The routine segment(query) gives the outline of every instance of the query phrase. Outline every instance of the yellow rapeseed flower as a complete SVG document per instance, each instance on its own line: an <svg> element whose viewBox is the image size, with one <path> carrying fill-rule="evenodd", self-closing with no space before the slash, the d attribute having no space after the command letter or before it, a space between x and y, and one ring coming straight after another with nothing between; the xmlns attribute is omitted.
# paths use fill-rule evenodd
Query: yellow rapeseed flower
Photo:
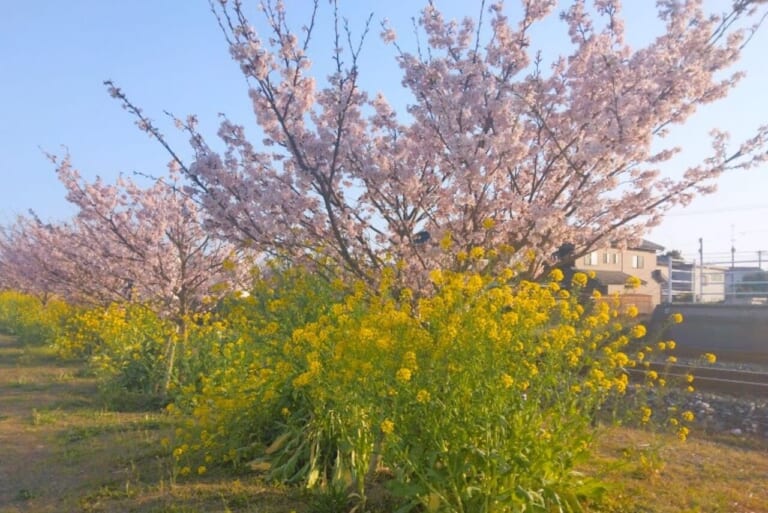
<svg viewBox="0 0 768 513"><path fill-rule="evenodd" d="M431 396L429 392L424 389L420 389L422 390L419 390L416 396L416 401L419 403L426 403L430 400Z"/></svg>
<svg viewBox="0 0 768 513"><path fill-rule="evenodd" d="M412 374L411 370L407 368L401 368L397 371L396 376L397 381L406 382L410 381Z"/></svg>
<svg viewBox="0 0 768 513"><path fill-rule="evenodd" d="M629 357L624 353L622 352L618 352L614 355L613 360L616 366L621 367L622 367L626 366L629 362Z"/></svg>
<svg viewBox="0 0 768 513"><path fill-rule="evenodd" d="M440 245L441 249L446 250L450 249L453 243L452 236L450 232L446 232L440 241Z"/></svg>
<svg viewBox="0 0 768 513"><path fill-rule="evenodd" d="M476 246L471 249L470 253L470 257L475 260L477 260L482 259L485 255L485 249L479 246Z"/></svg>
<svg viewBox="0 0 768 513"><path fill-rule="evenodd" d="M564 279L564 275L562 271L559 269L554 269L549 273L549 277L551 281L558 282L562 281Z"/></svg>
<svg viewBox="0 0 768 513"><path fill-rule="evenodd" d="M533 249L529 249L525 251L525 259L530 262L531 262L535 261L536 257L536 253Z"/></svg>
<svg viewBox="0 0 768 513"><path fill-rule="evenodd" d="M585 287L588 282L588 278L586 274L581 272L578 272L573 274L572 281L572 286L581 287Z"/></svg>
<svg viewBox="0 0 768 513"><path fill-rule="evenodd" d="M503 387L506 388L510 388L514 383L514 381L512 377L506 373L502 373L501 378L501 382Z"/></svg>
<svg viewBox="0 0 768 513"><path fill-rule="evenodd" d="M638 308L634 305L629 305L631 306L627 307L626 314L628 317L632 318L636 317L639 313L639 312Z"/></svg>
<svg viewBox="0 0 768 513"><path fill-rule="evenodd" d="M482 223L483 227L487 230L488 230L492 229L495 225L496 224L494 219L489 217L490 218L485 218Z"/></svg>
<svg viewBox="0 0 768 513"><path fill-rule="evenodd" d="M717 359L715 354L711 353L705 353L703 356L706 361L710 364L715 364Z"/></svg>
<svg viewBox="0 0 768 513"><path fill-rule="evenodd" d="M625 287L629 289L634 289L639 288L642 283L640 279L638 277L634 276L630 276L626 281L625 283Z"/></svg>
<svg viewBox="0 0 768 513"><path fill-rule="evenodd" d="M695 416L693 412L691 411L684 411L681 415L682 419L688 422L692 422L694 420Z"/></svg>
<svg viewBox="0 0 768 513"><path fill-rule="evenodd" d="M683 322L683 315L680 313L673 313L669 318L671 323L675 324L679 324Z"/></svg>
<svg viewBox="0 0 768 513"><path fill-rule="evenodd" d="M645 326L641 324L636 324L638 325L633 326L630 332L631 337L636 339L640 339L646 335L646 330Z"/></svg>
<svg viewBox="0 0 768 513"><path fill-rule="evenodd" d="M417 370L417 361L415 352L412 351L408 351L404 353L402 362L404 366L410 369Z"/></svg>
<svg viewBox="0 0 768 513"><path fill-rule="evenodd" d="M387 419L386 419L380 423L380 428L383 434L390 434L394 432L394 424L391 420Z"/></svg>

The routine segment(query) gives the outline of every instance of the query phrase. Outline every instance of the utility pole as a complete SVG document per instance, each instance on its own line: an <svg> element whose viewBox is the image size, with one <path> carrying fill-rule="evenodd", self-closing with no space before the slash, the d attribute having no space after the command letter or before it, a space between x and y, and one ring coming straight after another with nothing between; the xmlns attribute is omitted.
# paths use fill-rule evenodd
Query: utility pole
<svg viewBox="0 0 768 513"><path fill-rule="evenodd" d="M731 228L731 278L730 282L731 286L731 297L735 299L736 288L735 285L735 245L734 230L734 226L732 223Z"/></svg>
<svg viewBox="0 0 768 513"><path fill-rule="evenodd" d="M698 240L699 244L699 291L698 299L697 301L695 294L694 297L695 302L703 302L704 300L703 292L704 270L703 247L703 239L701 236Z"/></svg>

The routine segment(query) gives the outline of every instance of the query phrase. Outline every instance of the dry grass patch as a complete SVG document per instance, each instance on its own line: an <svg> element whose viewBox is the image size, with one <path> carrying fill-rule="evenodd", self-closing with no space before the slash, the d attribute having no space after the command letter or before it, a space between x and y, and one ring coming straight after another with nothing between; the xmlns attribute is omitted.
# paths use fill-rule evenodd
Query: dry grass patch
<svg viewBox="0 0 768 513"><path fill-rule="evenodd" d="M684 443L671 436L655 434L623 428L611 428L602 433L596 458L590 470L603 479L609 488L602 504L594 506L592 511L618 513L766 513L768 509L768 441L746 438L727 437L705 438L694 434Z"/></svg>

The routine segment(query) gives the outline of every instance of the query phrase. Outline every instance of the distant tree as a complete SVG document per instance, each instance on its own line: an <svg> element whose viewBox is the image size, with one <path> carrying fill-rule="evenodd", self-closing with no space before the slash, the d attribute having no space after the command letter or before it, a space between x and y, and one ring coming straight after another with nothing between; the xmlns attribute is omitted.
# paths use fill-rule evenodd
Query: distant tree
<svg viewBox="0 0 768 513"><path fill-rule="evenodd" d="M229 286L239 281L244 270L239 261L239 254L231 244L218 239L203 227L198 206L171 181L158 180L149 188L140 188L131 179L121 178L113 186L98 179L90 183L84 181L66 158L56 162L58 176L67 189L67 200L78 208L70 223L45 224L36 217L20 217L14 226L7 228L0 244L0 268L12 278L11 286L36 293L54 293L76 303L106 305L112 302L130 301L143 304L176 325L177 335L169 338L166 353L168 363L163 389L165 393L174 368L177 342L185 340L191 315L206 310L215 304L215 299L230 290Z"/></svg>
<svg viewBox="0 0 768 513"><path fill-rule="evenodd" d="M673 249L668 251L663 254L664 257L669 258L673 260L682 260L684 259L681 252L677 249Z"/></svg>
<svg viewBox="0 0 768 513"><path fill-rule="evenodd" d="M402 83L414 98L406 113L397 113L381 94L370 94L359 87L359 68L363 36L355 39L333 4L335 33L331 49L334 68L322 87L312 74L309 54L319 1L315 1L306 26L297 33L288 26L284 2L265 1L263 11L271 33L260 36L249 22L241 1L211 1L234 58L246 77L260 133L255 141L246 137L245 129L225 118L218 133L227 148L220 154L198 133L195 116L177 123L189 132L196 159L187 166L170 147L157 127L110 81L109 89L138 119L139 126L159 139L171 152L210 217L210 225L233 240L297 260L336 265L364 280L374 281L377 270L399 260L404 278L418 284L427 269L455 261L440 250L450 247L452 256L478 245L505 245L537 250L527 269L536 276L549 266L549 256L566 240L574 244L574 258L609 242L636 242L669 209L715 189L714 181L724 170L751 167L766 160L767 126L761 127L754 137L729 150L727 133L713 131L713 153L676 179L660 177L660 170L681 148L658 146L671 126L682 124L701 106L726 96L743 74L727 72L760 22L747 27L744 20L764 18L765 2L750 0L731 1L721 15L709 15L698 0L657 2L657 14L666 30L644 47L633 49L626 43L619 0L573 1L560 15L571 44L549 65L530 49L533 28L553 11L556 1L524 1L516 23L507 18L502 2L482 3L482 20L448 21L431 1L421 12L417 22L426 37L413 53L400 46L394 30L383 23L381 38L393 46L403 74Z"/></svg>
<svg viewBox="0 0 768 513"><path fill-rule="evenodd" d="M768 271L758 271L753 273L745 274L742 279L736 286L737 292L744 293L768 294Z"/></svg>

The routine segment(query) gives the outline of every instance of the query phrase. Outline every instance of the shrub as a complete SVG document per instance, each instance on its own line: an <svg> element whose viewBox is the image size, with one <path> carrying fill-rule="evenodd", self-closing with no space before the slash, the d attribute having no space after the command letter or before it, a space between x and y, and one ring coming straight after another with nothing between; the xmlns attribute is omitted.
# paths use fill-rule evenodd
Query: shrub
<svg viewBox="0 0 768 513"><path fill-rule="evenodd" d="M138 402L142 399L132 396L149 396L158 394L165 371L163 351L167 337L176 335L173 326L149 310L137 304L119 304L115 303L106 308L95 308L83 311L68 322L66 331L56 338L55 346L60 356L67 358L82 358L86 360L91 371L99 380L101 390L110 402L130 396Z"/></svg>
<svg viewBox="0 0 768 513"><path fill-rule="evenodd" d="M643 327L625 328L620 321L618 300L598 302L588 308L576 301L581 276L574 276L573 292L562 287L562 274L554 273L550 282L542 284L516 280L510 268L498 276L435 271L431 275L433 291L419 295L393 286L394 270L385 272L380 289L371 291L361 284L346 288L298 270L259 281L251 297L230 303L222 311L221 343L210 346L209 372L200 375L200 384L186 387L171 409L189 415L186 429L180 430L174 454L183 470L191 471L195 459L250 465L283 482L295 482L336 495L341 489L364 503L367 486L382 467L391 477L387 486L406 509L421 507L431 511L547 511L552 507L575 510L580 496L598 489L573 472L575 464L589 452L597 413L609 398L624 394L630 384L626 368L636 363L623 351L632 337L643 337Z"/></svg>
<svg viewBox="0 0 768 513"><path fill-rule="evenodd" d="M44 301L39 297L15 291L0 291L0 331L17 337L22 344L38 344L42 345L50 343L58 336L69 316L73 315L74 309L65 302L55 298L49 298Z"/></svg>

